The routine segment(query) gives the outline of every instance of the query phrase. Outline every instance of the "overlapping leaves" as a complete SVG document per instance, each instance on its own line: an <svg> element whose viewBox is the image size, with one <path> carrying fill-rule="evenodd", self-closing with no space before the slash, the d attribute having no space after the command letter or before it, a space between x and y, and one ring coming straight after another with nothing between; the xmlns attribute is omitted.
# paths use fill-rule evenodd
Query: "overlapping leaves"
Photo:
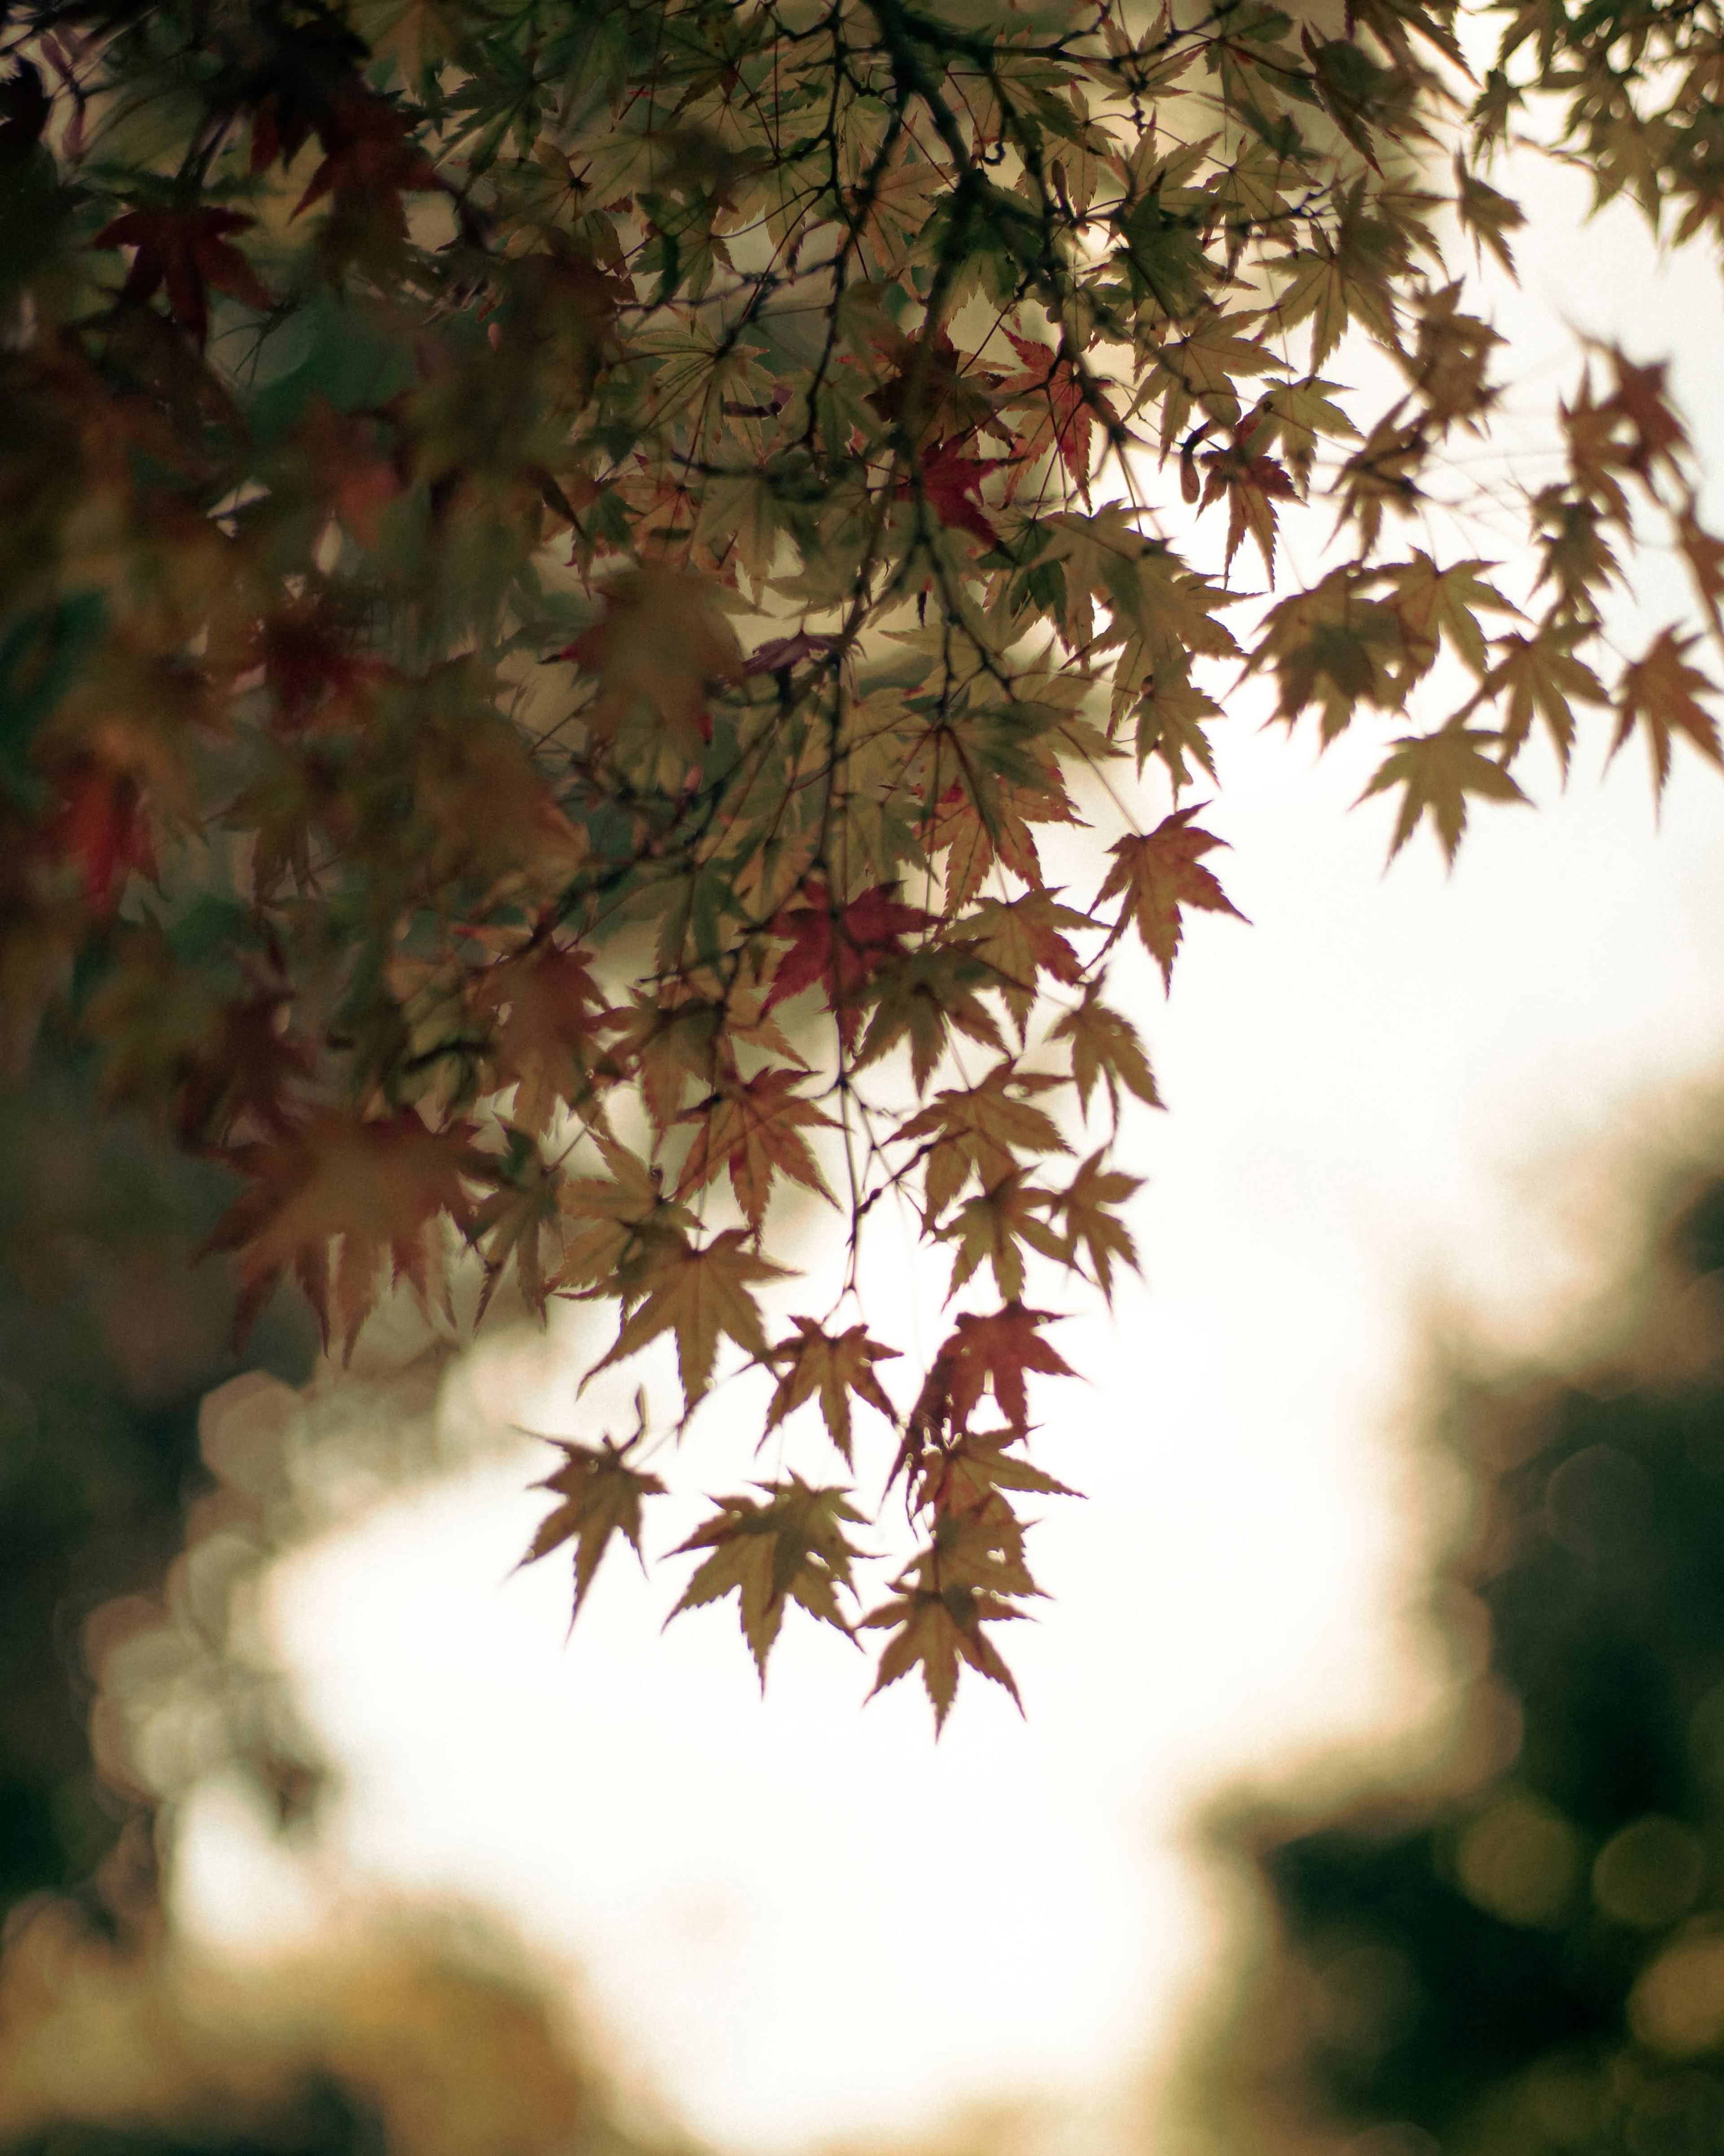
<svg viewBox="0 0 1724 2156"><path fill-rule="evenodd" d="M290 1280L343 1353L393 1280L436 1310L475 1271L477 1308L598 1303L615 1328L588 1375L644 1355L675 1370L683 1426L724 1375L780 1445L816 1429L865 1484L869 1445L909 1497L917 1552L858 1553L855 1490L785 1473L723 1501L691 1539L687 1608L735 1594L761 1670L791 1606L846 1632L885 1630L880 1685L918 1669L942 1720L964 1668L1013 1688L993 1634L1034 1592L1016 1503L1060 1488L1029 1460L1029 1383L1070 1374L1048 1332L1063 1288L1111 1295L1137 1258L1112 1141L1126 1108L1160 1100L1118 945L1139 941L1168 987L1188 942L1239 916L1213 867L1227 821L1218 774L1242 669L1268 676L1287 726L1382 730L1373 794L1398 790L1398 849L1428 820L1451 858L1475 803L1523 798L1516 760L1541 741L1567 766L1585 725L1644 740L1661 789L1680 745L1719 761L1711 680L1686 626L1662 626L1618 661L1604 634L1640 538L1668 536L1718 637L1724 566L1661 370L1601 353L1554 417L1556 460L1529 489L1531 581L1429 536L1456 441L1491 429L1501 340L1443 255L1443 216L1506 270L1521 213L1480 170L1520 100L1557 99L1601 190L1724 231L1711 125L1720 32L1704 13L1639 18L1624 74L1613 15L1521 10L1470 114L1454 7L1362 0L1336 38L1242 0L1206 13L857 1L606 0L410 9L241 0L219 11L37 0L6 17L0 95L0 1051L20 1074L44 1026L88 1045L109 1101L227 1165L244 1185L211 1242L238 1266L243 1316ZM577 1606L617 1535L641 1548L649 1429L621 1446L567 1440L535 1556L572 1545ZM948 1301L938 1345L895 1396L860 1295L880 1223L907 1218ZM824 1309L788 1285L799 1208L837 1209L844 1291ZM1312 500L1334 508L1339 556L1301 582L1285 535ZM1049 886L1047 838L1103 820L1087 886ZM1375 341L1401 388L1385 408L1349 388L1348 337ZM865 1612L855 1567L880 1557L897 1584ZM1445 112L1460 148L1439 194L1431 146Z"/></svg>

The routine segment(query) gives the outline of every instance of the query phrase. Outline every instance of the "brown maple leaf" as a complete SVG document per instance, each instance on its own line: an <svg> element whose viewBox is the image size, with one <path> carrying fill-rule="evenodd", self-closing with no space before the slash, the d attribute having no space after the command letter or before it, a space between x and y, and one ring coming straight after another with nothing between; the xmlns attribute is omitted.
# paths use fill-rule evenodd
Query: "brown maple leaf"
<svg viewBox="0 0 1724 2156"><path fill-rule="evenodd" d="M1110 942L1116 940L1134 919L1144 944L1161 966L1167 986L1182 938L1181 907L1195 907L1245 918L1227 898L1212 872L1198 865L1200 855L1226 843L1193 825L1191 820L1204 804L1193 803L1166 817L1149 834L1122 838L1110 850L1115 860L1096 901L1098 906L1111 896L1123 895L1124 902Z"/></svg>
<svg viewBox="0 0 1724 2156"><path fill-rule="evenodd" d="M1259 547L1268 575L1273 582L1276 500L1296 500L1298 491L1283 466L1270 456L1254 454L1244 439L1204 454L1199 460L1206 470L1201 507L1224 496L1230 511L1225 560L1229 567L1248 531Z"/></svg>
<svg viewBox="0 0 1724 2156"><path fill-rule="evenodd" d="M666 1332L675 1332L685 1405L691 1409L706 1391L721 1336L728 1336L758 1361L767 1359L768 1351L752 1286L785 1276L785 1270L749 1250L747 1231L730 1228L698 1248L682 1240L663 1240L645 1251L634 1291L644 1299L624 1317L617 1340L582 1382L642 1348Z"/></svg>
<svg viewBox="0 0 1724 2156"><path fill-rule="evenodd" d="M1085 1114L1097 1079L1104 1080L1116 1127L1119 1118L1121 1085L1149 1106L1162 1106L1153 1074L1135 1029L1124 1017L1101 1002L1096 983L1086 983L1081 1004L1064 1014L1050 1030L1049 1040L1068 1041L1072 1061L1072 1074Z"/></svg>
<svg viewBox="0 0 1724 2156"><path fill-rule="evenodd" d="M530 943L516 954L485 968L469 982L470 1006L490 1025L493 1081L497 1090L516 1087L511 1120L523 1131L536 1134L546 1129L561 1103L582 1112L591 1108L597 1088L620 1077L620 1065L606 1043L622 1022L591 972L591 952L562 947L547 940Z"/></svg>
<svg viewBox="0 0 1724 2156"><path fill-rule="evenodd" d="M641 1505L647 1496L665 1493L665 1484L654 1475L629 1467L625 1456L629 1446L616 1447L607 1436L598 1449L560 1439L547 1439L564 1454L563 1465L533 1487L552 1491L561 1502L541 1524L521 1564L533 1563L567 1543L574 1543L574 1585L571 1629L611 1539L619 1532L641 1558Z"/></svg>
<svg viewBox="0 0 1724 2156"><path fill-rule="evenodd" d="M897 1358L899 1352L871 1339L859 1323L837 1335L829 1335L814 1319L793 1317L797 1337L777 1342L770 1352L773 1362L788 1364L773 1394L766 1426L768 1435L796 1408L818 1394L827 1430L848 1464L851 1459L850 1394L866 1402L895 1425L898 1415L872 1370L875 1362Z"/></svg>
<svg viewBox="0 0 1724 2156"><path fill-rule="evenodd" d="M920 1666L939 1733L955 1697L961 1665L968 1666L1004 1688L1023 1712L1014 1679L982 1627L1021 1618L1025 1613L998 1590L964 1575L985 1568L963 1563L964 1555L951 1535L940 1538L894 1584L894 1599L865 1615L858 1629L892 1629L895 1634L882 1652L870 1697ZM984 1529L971 1539L995 1546L996 1539ZM985 1559L991 1549L977 1551Z"/></svg>
<svg viewBox="0 0 1724 2156"><path fill-rule="evenodd" d="M1055 450L1087 501L1090 477L1091 436L1098 414L1116 426L1118 419L1097 387L1088 390L1069 357L1057 350L1004 331L1008 340L1024 363L1024 371L1001 382L997 394L1002 405L1030 403L1043 407L1034 425L1017 443L1017 463L1009 487L1013 491L1024 472L1050 447Z"/></svg>
<svg viewBox="0 0 1724 2156"><path fill-rule="evenodd" d="M832 1118L793 1091L805 1072L780 1067L764 1070L746 1081L733 1081L682 1115L681 1121L695 1125L695 1133L675 1194L683 1199L716 1179L727 1167L738 1204L752 1229L758 1230L766 1209L775 1169L835 1204L824 1176L801 1132L810 1127L834 1127Z"/></svg>
<svg viewBox="0 0 1724 2156"><path fill-rule="evenodd" d="M288 1137L235 1148L228 1158L254 1185L230 1207L203 1246L203 1252L234 1252L240 1290L234 1333L242 1339L283 1274L291 1270L312 1306L326 1350L334 1334L346 1358L377 1300L386 1267L393 1281L408 1281L423 1301L436 1292L448 1304L439 1224L445 1216L464 1229L472 1210L464 1181L485 1167L472 1148L473 1127L462 1122L434 1132L411 1110L371 1121L351 1111L326 1108Z"/></svg>
<svg viewBox="0 0 1724 2156"><path fill-rule="evenodd" d="M674 1553L706 1549L712 1553L697 1570L671 1614L738 1593L741 1622L764 1686L767 1661L790 1601L847 1635L851 1630L835 1599L838 1588L851 1588L850 1563L858 1553L847 1541L843 1527L863 1521L842 1488L810 1486L793 1474L782 1483L759 1484L765 1502L742 1495L718 1500L721 1509Z"/></svg>
<svg viewBox="0 0 1724 2156"><path fill-rule="evenodd" d="M1655 790L1660 797L1670 776L1673 740L1680 732L1712 763L1724 765L1717 722L1696 698L1696 690L1717 695L1717 687L1705 673L1688 664L1685 655L1697 639L1679 637L1672 628L1663 629L1643 658L1624 670L1619 696L1617 730L1609 752L1614 757L1638 726L1646 738L1653 766Z"/></svg>

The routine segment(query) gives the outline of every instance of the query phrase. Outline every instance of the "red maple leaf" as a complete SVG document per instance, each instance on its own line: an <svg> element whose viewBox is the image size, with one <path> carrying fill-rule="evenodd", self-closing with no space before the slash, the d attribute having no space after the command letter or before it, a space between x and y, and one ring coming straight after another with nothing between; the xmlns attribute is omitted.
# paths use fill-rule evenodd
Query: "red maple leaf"
<svg viewBox="0 0 1724 2156"><path fill-rule="evenodd" d="M849 1046L860 1022L860 996L874 977L892 959L906 955L902 937L932 926L933 916L897 901L889 885L875 886L841 908L834 907L824 884L812 878L802 886L806 905L782 911L769 926L769 934L791 940L793 947L780 963L764 1007L767 1010L819 980L825 983L828 1006L838 1018L842 1040Z"/></svg>
<svg viewBox="0 0 1724 2156"><path fill-rule="evenodd" d="M998 535L982 511L977 499L982 482L1003 460L965 457L954 444L946 443L925 454L919 462L917 480L902 481L898 489L899 498L913 498L919 489L944 525L966 531L991 549L998 544Z"/></svg>
<svg viewBox="0 0 1724 2156"><path fill-rule="evenodd" d="M359 646L357 627L324 599L290 601L260 624L257 648L281 732L291 733L314 727L322 731L353 724L364 717L371 690L390 676L388 663Z"/></svg>
<svg viewBox="0 0 1724 2156"><path fill-rule="evenodd" d="M350 95L340 100L320 133L326 153L293 213L296 217L326 195L333 194L338 211L345 206L379 217L390 233L404 237L407 220L399 199L402 192L436 190L442 183L423 149L411 139L408 123L396 109L382 99L366 95Z"/></svg>
<svg viewBox="0 0 1724 2156"><path fill-rule="evenodd" d="M1110 422L1116 418L1104 398L1089 397L1070 359L1049 346L1020 338L1008 330L1004 334L1025 365L1024 372L1001 382L998 393L1002 403L1045 398L1048 414L1039 419L1020 444L1021 462L1013 475L1013 485L1030 463L1050 445L1055 448L1076 484L1087 494L1090 470L1090 445L1098 405Z"/></svg>
<svg viewBox="0 0 1724 2156"><path fill-rule="evenodd" d="M208 336L208 289L223 291L260 311L268 311L274 303L248 260L227 236L251 228L256 220L241 213L220 208L135 209L110 222L90 244L100 248L131 247L136 250L121 294L121 300L144 302L165 285L169 310L202 349Z"/></svg>
<svg viewBox="0 0 1724 2156"><path fill-rule="evenodd" d="M49 841L63 857L75 865L89 904L100 917L111 916L129 875L135 870L153 876L156 863L140 789L133 776L93 762L80 762L64 780L62 804L48 827Z"/></svg>
<svg viewBox="0 0 1724 2156"><path fill-rule="evenodd" d="M964 1313L935 1358L910 1419L911 1435L964 1429L990 1384L998 1406L1013 1431L1022 1434L1029 1421L1025 1374L1031 1370L1054 1375L1073 1375L1070 1367L1036 1329L1053 1319L1054 1313L1030 1309L1014 1299L991 1315Z"/></svg>

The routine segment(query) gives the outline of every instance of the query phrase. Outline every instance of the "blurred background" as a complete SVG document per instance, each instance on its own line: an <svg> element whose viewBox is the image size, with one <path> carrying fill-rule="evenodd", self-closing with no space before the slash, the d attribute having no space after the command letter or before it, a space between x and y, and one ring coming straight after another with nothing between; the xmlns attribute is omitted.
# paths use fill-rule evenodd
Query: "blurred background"
<svg viewBox="0 0 1724 2156"><path fill-rule="evenodd" d="M669 1595L612 1558L571 1641L563 1572L512 1569L542 1510L543 1431L591 1439L617 1402L573 1394L575 1312L453 1352L379 1325L338 1378L285 1314L233 1365L216 1275L186 1268L220 1195L121 1130L95 1148L73 1070L0 1127L0 2140L29 2150L640 2150L1013 2156L1354 2145L1361 2156L1516 2148L1701 2156L1723 2132L1724 1787L1724 788L1679 765L1657 830L1642 769L1544 773L1539 814L1484 816L1449 876L1424 839L1384 875L1389 808L1351 808L1371 768L1343 740L1316 766L1256 727L1248 692L1223 754L1229 893L1255 926L1197 922L1171 1002L1146 968L1131 998L1172 1113L1131 1128L1146 1280L1062 1328L1061 1351L1084 1373L1039 1440L1046 1466L1089 1492L1036 1529L1049 1605L1013 1655L1029 1714L970 1687L938 1746L909 1686L873 1702L843 1640L786 1634L765 1699L722 1612L659 1631ZM1585 182L1541 167L1510 176L1532 215L1521 289L1496 288L1517 400L1530 410L1573 378L1576 327L1665 355L1706 464L1724 474L1716 268L1652 264L1631 217L1583 226ZM709 1489L750 1471L750 1435L712 1409L699 1435ZM1655 562L1641 586L1650 628L1681 608Z"/></svg>

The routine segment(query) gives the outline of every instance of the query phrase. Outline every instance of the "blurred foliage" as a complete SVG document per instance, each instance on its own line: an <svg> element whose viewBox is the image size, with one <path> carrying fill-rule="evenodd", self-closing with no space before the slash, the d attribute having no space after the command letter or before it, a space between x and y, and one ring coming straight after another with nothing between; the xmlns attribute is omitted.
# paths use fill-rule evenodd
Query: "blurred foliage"
<svg viewBox="0 0 1724 2156"><path fill-rule="evenodd" d="M211 1168L168 1152L140 1122L96 1114L89 1070L64 1060L49 1065L33 1089L0 1099L0 1912L28 1895L85 1882L137 1809L136 1799L102 1784L91 1763L88 1717L93 1674L85 1656L85 1625L116 1596L155 1591L185 1532L187 1505L212 1482L198 1455L200 1399L238 1367L227 1340L232 1298L188 1261L222 1203L221 1178ZM300 1377L310 1365L310 1329L277 1312L254 1340L247 1363Z"/></svg>
<svg viewBox="0 0 1724 2156"><path fill-rule="evenodd" d="M57 1064L36 1093L0 1101L0 2144L31 2156L634 2156L667 2142L625 2128L538 1969L481 1920L425 1907L352 1910L317 1944L235 1967L211 1960L177 1933L162 1891L181 1804L214 1774L243 1776L285 1832L310 1822L324 1773L255 1621L255 1588L283 1548L430 1464L438 1363L387 1380L388 1414L361 1376L348 1374L331 1404L283 1380L306 1376L315 1340L290 1311L265 1319L239 1376L228 1343L232 1299L188 1261L224 1199L217 1173L165 1149L143 1125L95 1115L87 1068Z"/></svg>
<svg viewBox="0 0 1724 2156"><path fill-rule="evenodd" d="M1460 1768L1428 1786L1342 1805L1313 1821L1270 1810L1228 1823L1224 1845L1250 1852L1273 1909L1276 1936L1247 1983L1234 2025L1206 2070L1216 2122L1225 2145L1460 2156L1706 2156L1724 2143L1724 1178L1687 1193L1646 1272L1598 1320L1584 1356L1564 1374L1456 1379L1444 1418L1446 1432L1480 1479L1480 1517L1448 1583L1481 1604L1489 1628L1488 1666L1471 1685Z"/></svg>
<svg viewBox="0 0 1724 2156"><path fill-rule="evenodd" d="M565 2014L519 1953L480 1922L425 1910L350 1922L313 1950L237 1967L204 1962L165 1935L124 1945L95 1934L69 1903L54 1902L17 1932L0 1972L0 2142L18 2156L669 2156L685 2145L661 2131L620 2123L617 2103L574 2040Z"/></svg>

